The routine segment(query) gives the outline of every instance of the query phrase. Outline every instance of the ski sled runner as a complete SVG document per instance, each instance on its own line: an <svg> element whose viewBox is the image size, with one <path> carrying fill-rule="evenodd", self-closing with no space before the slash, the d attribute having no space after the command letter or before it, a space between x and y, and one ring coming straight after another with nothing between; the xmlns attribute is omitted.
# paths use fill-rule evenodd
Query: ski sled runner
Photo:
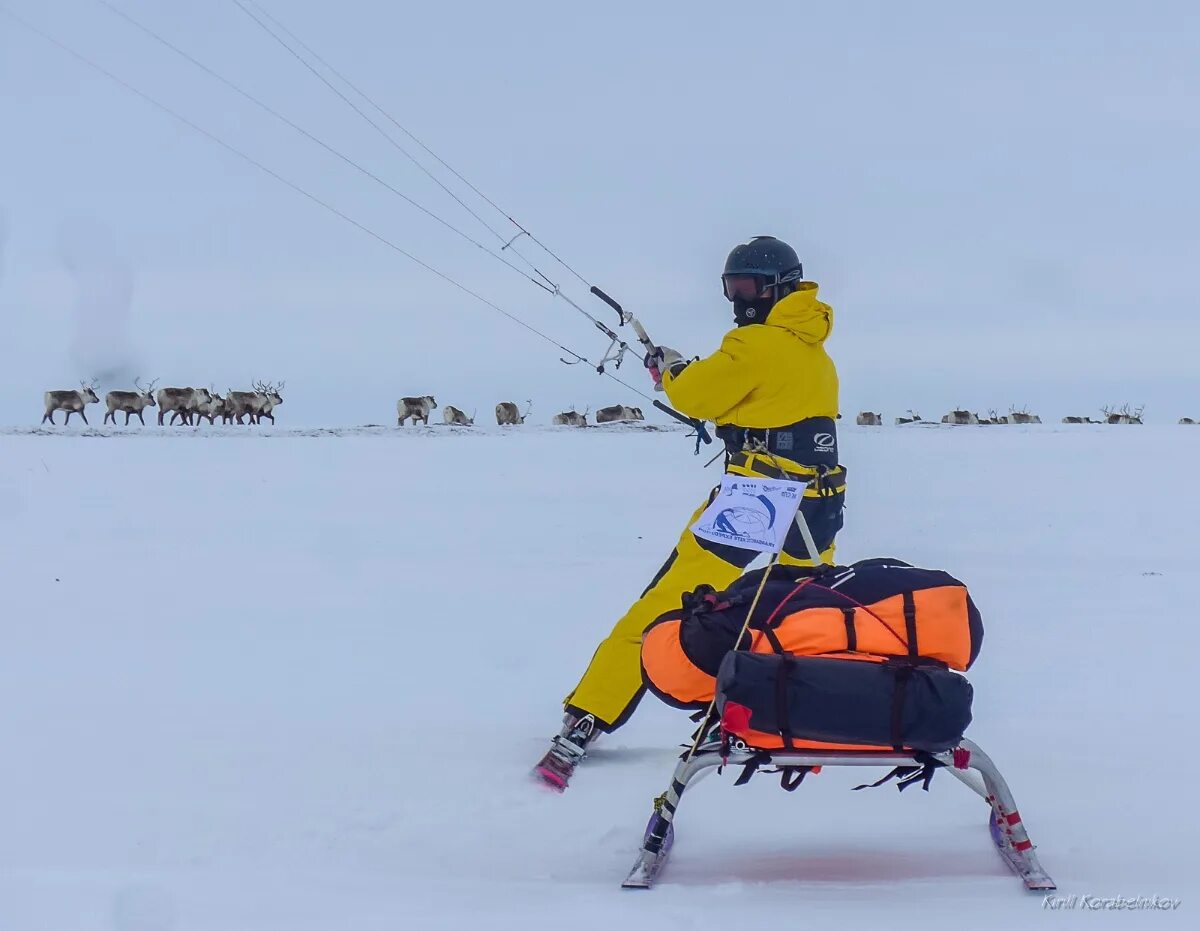
<svg viewBox="0 0 1200 931"><path fill-rule="evenodd" d="M1007 864L1031 892L1051 892L1057 886L1041 866L1009 788L992 760L972 741L964 738L955 748L935 754L882 751L808 750L797 751L757 750L736 739L724 750L719 740L700 747L694 755L678 763L667 791L655 801L654 811L646 830L638 857L622 885L626 889L651 889L666 863L674 840L673 826L682 794L696 777L707 770L728 765L744 765L738 784L747 781L759 767L774 765L780 769L784 788L795 789L807 773L826 766L885 766L894 768L884 779L899 778L901 790L915 782L927 782L937 768L944 768L985 800L992 810L988 822L990 837Z"/></svg>
<svg viewBox="0 0 1200 931"><path fill-rule="evenodd" d="M897 559L872 559L844 567L811 568L775 566L749 574L724 593L701 589L684 598L683 609L663 616L644 635L642 653L643 678L647 688L675 707L700 710L696 741L677 766L668 790L656 799L638 858L622 886L650 889L663 868L674 840L673 825L682 794L699 773L732 764L744 767L735 785L743 784L764 767L775 766L784 788L792 792L808 774L827 766L887 766L892 770L871 787L896 779L901 791L919 781L926 790L936 770L944 768L989 803L989 834L1007 864L1031 891L1052 891L1056 885L1040 865L1009 788L991 758L963 734L971 720L972 687L961 674L976 660L984 633L980 616L964 585L945 572L915 568Z"/></svg>

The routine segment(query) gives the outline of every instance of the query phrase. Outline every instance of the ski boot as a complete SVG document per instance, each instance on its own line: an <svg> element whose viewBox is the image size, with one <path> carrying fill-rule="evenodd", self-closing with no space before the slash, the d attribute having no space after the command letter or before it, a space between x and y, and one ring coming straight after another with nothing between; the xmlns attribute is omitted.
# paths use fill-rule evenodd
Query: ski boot
<svg viewBox="0 0 1200 931"><path fill-rule="evenodd" d="M560 793L564 791L578 764L585 758L588 744L599 734L594 716L589 714L581 716L567 714L564 718L563 728L552 740L551 748L533 770L533 776L539 781Z"/></svg>

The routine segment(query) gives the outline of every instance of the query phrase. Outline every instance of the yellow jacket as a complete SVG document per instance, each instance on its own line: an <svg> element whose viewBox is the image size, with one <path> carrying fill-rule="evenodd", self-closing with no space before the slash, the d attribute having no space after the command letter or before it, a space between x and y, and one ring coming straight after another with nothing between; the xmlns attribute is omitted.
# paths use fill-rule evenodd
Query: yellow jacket
<svg viewBox="0 0 1200 931"><path fill-rule="evenodd" d="M786 426L811 417L838 417L838 374L823 345L832 330L833 308L817 299L817 283L800 282L797 290L780 300L772 309L765 323L739 327L726 334L719 349L709 357L690 364L676 375L663 374L663 386L673 406L689 416L718 423L760 429Z"/></svg>

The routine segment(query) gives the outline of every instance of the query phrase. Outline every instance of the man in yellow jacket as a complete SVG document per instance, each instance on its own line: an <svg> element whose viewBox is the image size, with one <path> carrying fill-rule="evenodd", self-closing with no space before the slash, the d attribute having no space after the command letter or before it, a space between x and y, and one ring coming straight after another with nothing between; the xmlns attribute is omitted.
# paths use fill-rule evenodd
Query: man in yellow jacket
<svg viewBox="0 0 1200 931"><path fill-rule="evenodd" d="M818 285L803 279L802 266L793 248L773 237L757 237L730 252L722 278L724 294L732 303L737 328L726 334L719 349L709 357L687 362L674 350L662 348L657 363L656 387L665 392L674 408L694 418L716 422L718 437L726 442L726 473L770 478L797 477L810 482L801 506L824 563L833 562L834 538L841 526L846 473L837 456L838 377L824 344L832 329L833 309L817 299ZM716 488L688 522L674 550L643 593L597 649L585 674L566 700L564 726L534 773L555 788L563 789L594 735L620 727L630 716L644 692L640 662L641 637L646 628L663 613L680 608L682 596L704 583L723 590L738 578L756 553L703 540L689 530L716 494ZM779 562L792 565L813 564L800 534L793 525Z"/></svg>

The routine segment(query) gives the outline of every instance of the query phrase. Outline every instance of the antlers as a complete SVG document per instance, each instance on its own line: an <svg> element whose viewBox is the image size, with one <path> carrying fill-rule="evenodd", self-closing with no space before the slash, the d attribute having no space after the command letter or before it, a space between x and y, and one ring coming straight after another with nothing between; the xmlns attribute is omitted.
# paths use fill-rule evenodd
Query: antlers
<svg viewBox="0 0 1200 931"><path fill-rule="evenodd" d="M1130 405L1127 403L1122 405L1118 411L1114 411L1109 405L1101 408L1106 419L1116 416L1125 417L1127 420L1140 422L1145 406L1144 404L1140 406L1133 412L1130 411Z"/></svg>

